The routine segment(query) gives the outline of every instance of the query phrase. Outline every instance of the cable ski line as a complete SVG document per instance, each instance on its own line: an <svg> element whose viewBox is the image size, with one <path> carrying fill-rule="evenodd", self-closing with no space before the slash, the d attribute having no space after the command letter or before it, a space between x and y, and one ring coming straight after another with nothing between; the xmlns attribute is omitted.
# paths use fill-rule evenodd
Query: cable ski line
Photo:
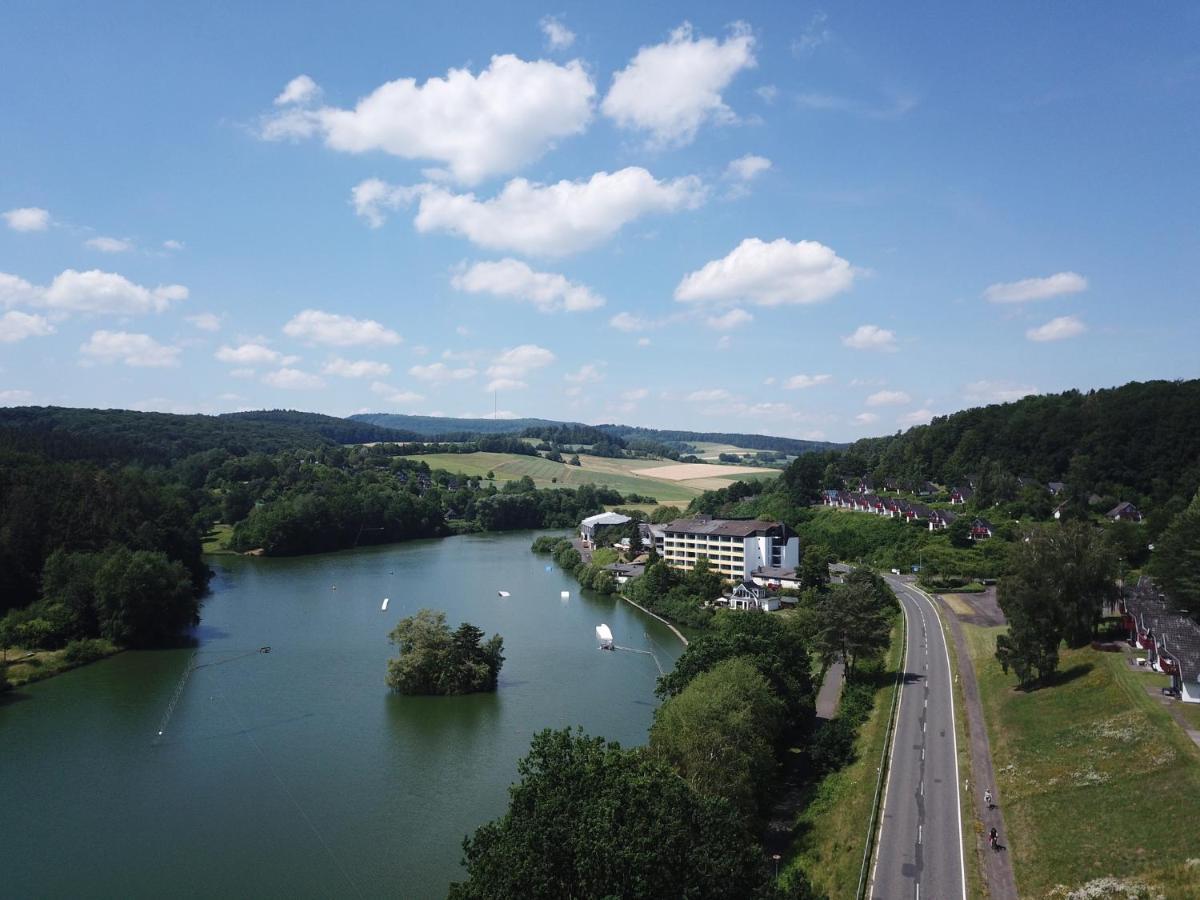
<svg viewBox="0 0 1200 900"><path fill-rule="evenodd" d="M161 737L164 733L174 711L195 668L193 663L199 652L197 648L188 659L188 663L177 684L159 725L156 737Z"/></svg>
<svg viewBox="0 0 1200 900"><path fill-rule="evenodd" d="M260 757L282 792L306 824L326 852L330 859L352 889L354 894L360 897L364 896L360 887L352 878L314 823L289 789L261 746L243 722L219 685L215 683L214 688L224 704L239 731L245 736Z"/></svg>
<svg viewBox="0 0 1200 900"><path fill-rule="evenodd" d="M655 653L649 650L613 645L613 649L618 650L642 654L650 656L658 669L660 676L666 674Z"/></svg>

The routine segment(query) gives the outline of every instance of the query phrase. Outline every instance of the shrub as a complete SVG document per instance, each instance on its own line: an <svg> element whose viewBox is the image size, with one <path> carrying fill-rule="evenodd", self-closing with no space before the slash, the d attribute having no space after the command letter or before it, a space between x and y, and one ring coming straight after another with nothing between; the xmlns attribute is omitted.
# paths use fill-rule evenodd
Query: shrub
<svg viewBox="0 0 1200 900"><path fill-rule="evenodd" d="M63 652L63 660L73 666L83 665L110 655L113 649L113 644L100 639L80 639L68 643Z"/></svg>

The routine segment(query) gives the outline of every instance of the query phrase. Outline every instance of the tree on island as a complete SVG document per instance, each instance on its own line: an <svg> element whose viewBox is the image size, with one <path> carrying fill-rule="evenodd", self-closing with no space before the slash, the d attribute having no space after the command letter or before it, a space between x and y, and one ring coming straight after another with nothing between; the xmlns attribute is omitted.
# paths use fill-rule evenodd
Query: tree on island
<svg viewBox="0 0 1200 900"><path fill-rule="evenodd" d="M390 641L398 646L400 655L388 662L387 685L401 694L434 695L449 695L495 690L504 659L502 638L497 634L484 641L484 631L464 621L455 632L450 630L443 612L423 608L413 616L402 619L389 635Z"/></svg>

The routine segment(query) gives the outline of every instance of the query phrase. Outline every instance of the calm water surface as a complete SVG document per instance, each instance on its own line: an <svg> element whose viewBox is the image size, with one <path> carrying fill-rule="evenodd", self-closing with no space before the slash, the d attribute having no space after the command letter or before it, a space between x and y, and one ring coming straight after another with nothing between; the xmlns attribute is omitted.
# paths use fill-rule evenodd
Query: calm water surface
<svg viewBox="0 0 1200 900"><path fill-rule="evenodd" d="M130 653L33 685L0 701L0 796L4 826L0 846L0 895L38 897L271 895L440 897L460 872L462 836L504 811L517 763L537 729L575 725L629 745L643 743L654 711L655 662L648 655L597 652L594 625L607 621L621 645L652 649L668 669L683 648L664 626L618 600L580 594L577 582L528 550L531 534L450 538L290 560L221 558L198 632L199 650ZM383 684L387 659L395 652L386 635L398 619L423 607L442 609L453 626L464 619L504 637L507 659L496 694L443 698L392 696ZM160 739L156 732L190 659L196 667Z"/></svg>

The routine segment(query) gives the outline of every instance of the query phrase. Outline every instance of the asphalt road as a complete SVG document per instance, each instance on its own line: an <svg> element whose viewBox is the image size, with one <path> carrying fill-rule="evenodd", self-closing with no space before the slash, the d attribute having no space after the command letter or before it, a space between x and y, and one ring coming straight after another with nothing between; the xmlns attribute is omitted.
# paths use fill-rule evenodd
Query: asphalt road
<svg viewBox="0 0 1200 900"><path fill-rule="evenodd" d="M896 576L885 576L902 604L907 622L907 647L888 777L883 804L881 832L872 875L870 896L882 900L966 898L951 670L938 615L930 601L917 590Z"/></svg>

